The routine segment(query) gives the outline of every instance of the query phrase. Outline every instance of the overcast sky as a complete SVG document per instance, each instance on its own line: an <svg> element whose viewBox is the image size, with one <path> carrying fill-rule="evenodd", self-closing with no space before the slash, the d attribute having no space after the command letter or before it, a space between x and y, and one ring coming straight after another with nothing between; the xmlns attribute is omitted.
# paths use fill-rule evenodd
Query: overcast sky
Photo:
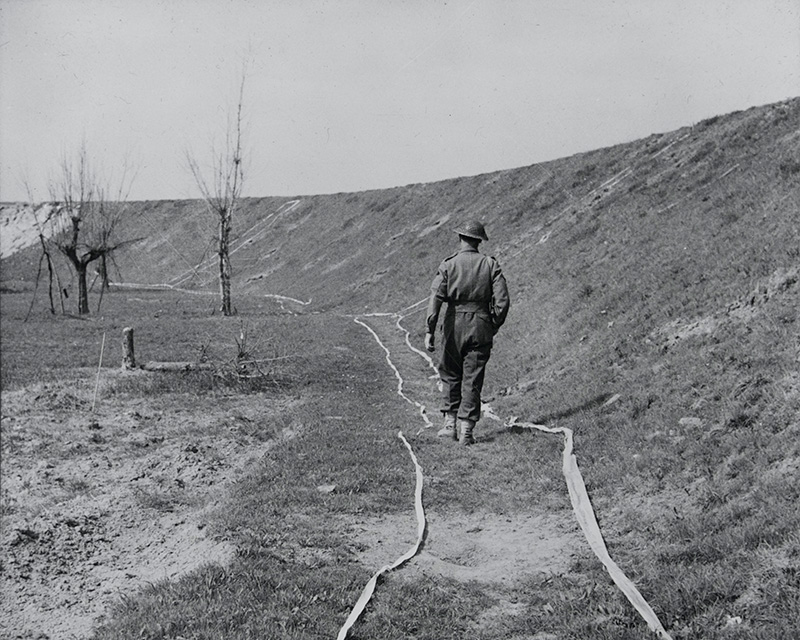
<svg viewBox="0 0 800 640"><path fill-rule="evenodd" d="M199 197L184 158L188 148L201 161L208 159L214 140L222 140L227 115L235 105L243 64L247 62L244 102L248 159L245 195L305 195L398 186L527 165L679 128L711 116L800 95L800 2L796 0L513 0L0 0L0 200L25 200L24 179L32 185L36 200L48 199L47 178L56 171L63 154L74 154L84 139L93 160L115 181L126 155L140 168L130 196L135 200Z"/></svg>

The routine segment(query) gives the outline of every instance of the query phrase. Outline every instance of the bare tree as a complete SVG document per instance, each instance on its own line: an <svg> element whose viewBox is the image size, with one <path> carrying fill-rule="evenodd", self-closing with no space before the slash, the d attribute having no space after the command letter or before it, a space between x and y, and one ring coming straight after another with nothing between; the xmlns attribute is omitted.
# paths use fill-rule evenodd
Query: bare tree
<svg viewBox="0 0 800 640"><path fill-rule="evenodd" d="M76 274L78 282L78 314L89 314L87 272L89 264L98 259L109 260L115 250L139 240L120 240L116 237L121 221L128 212L126 200L132 181L127 161L124 167L119 189L112 199L109 195L109 190L91 167L85 142L74 160L65 155L62 160L58 177L50 183L51 198L61 204L60 215L51 217L51 223L66 227L54 233L54 242L58 249L68 260Z"/></svg>
<svg viewBox="0 0 800 640"><path fill-rule="evenodd" d="M33 295L25 320L27 322L34 305L42 271L42 263L46 261L48 269L48 294L51 314L55 315L56 312L53 295L54 288L58 293L62 314L65 311L61 284L59 278L58 271L55 267L48 239L46 235L46 228L53 216L57 214L57 207L47 204L37 207L31 185L26 177L23 182L28 198L27 205L30 209L35 223L39 241L42 252L40 256ZM40 220L40 213L44 213L44 220Z"/></svg>
<svg viewBox="0 0 800 640"><path fill-rule="evenodd" d="M218 219L218 244L219 282L222 314L229 316L234 313L231 298L231 278L230 241L233 215L242 191L244 177L242 155L242 115L245 80L246 75L243 71L239 91L239 95L234 118L228 118L224 148L219 150L212 146L212 159L210 180L205 176L195 156L187 151L187 164L209 210Z"/></svg>

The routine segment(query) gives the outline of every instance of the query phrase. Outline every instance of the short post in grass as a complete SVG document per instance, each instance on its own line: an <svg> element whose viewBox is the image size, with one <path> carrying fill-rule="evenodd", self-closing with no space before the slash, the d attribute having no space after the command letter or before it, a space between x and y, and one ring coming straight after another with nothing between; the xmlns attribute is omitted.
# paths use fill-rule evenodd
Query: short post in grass
<svg viewBox="0 0 800 640"><path fill-rule="evenodd" d="M131 370L135 368L134 343L134 332L133 328L128 327L123 329L123 348L122 369Z"/></svg>

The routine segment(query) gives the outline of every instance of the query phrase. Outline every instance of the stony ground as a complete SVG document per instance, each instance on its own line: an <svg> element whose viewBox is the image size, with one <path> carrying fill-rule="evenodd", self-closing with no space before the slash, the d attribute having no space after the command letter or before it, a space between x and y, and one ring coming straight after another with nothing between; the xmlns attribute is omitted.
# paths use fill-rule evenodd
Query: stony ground
<svg viewBox="0 0 800 640"><path fill-rule="evenodd" d="M49 384L3 394L2 421L2 530L3 566L1 626L7 638L84 639L114 601L149 583L174 578L207 562L224 562L234 551L229 544L206 533L208 517L237 473L275 442L254 437L255 426L281 407L250 397L246 407L241 398L206 400L195 398L191 410L161 397L147 400L101 399L91 412L92 386L87 379L83 385Z"/></svg>

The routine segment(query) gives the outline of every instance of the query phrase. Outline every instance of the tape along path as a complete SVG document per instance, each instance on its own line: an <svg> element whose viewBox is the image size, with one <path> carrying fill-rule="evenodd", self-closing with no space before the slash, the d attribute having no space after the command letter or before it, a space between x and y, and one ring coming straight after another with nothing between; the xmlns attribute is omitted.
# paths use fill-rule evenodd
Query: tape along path
<svg viewBox="0 0 800 640"><path fill-rule="evenodd" d="M411 446L400 430L397 435L406 447L415 467L416 480L415 491L415 509L417 520L417 535L415 543L402 555L390 564L384 566L374 573L364 588L357 602L337 636L337 640L344 640L350 630L362 613L371 599L380 576L399 567L417 554L423 542L427 524L422 501L423 474L422 470ZM426 426L433 426L427 416L425 407L421 404L410 399L405 393L404 386L405 382L391 358L391 353L371 326L358 317L353 320L365 328L385 352L387 362L398 380L397 393L410 404L418 410ZM411 347L410 340L408 344Z"/></svg>
<svg viewBox="0 0 800 640"><path fill-rule="evenodd" d="M672 640L655 613L636 587L618 566L609 554L602 535L575 456L573 452L573 434L569 428L550 428L535 424L518 422L516 418L511 418L507 425L538 430L550 433L561 433L564 437L564 445L562 461L562 471L566 481L573 510L580 526L593 552L603 565L616 585L646 622L650 630L664 640Z"/></svg>
<svg viewBox="0 0 800 640"><path fill-rule="evenodd" d="M593 552L604 566L615 584L638 612L651 631L663 640L672 640L655 613L636 587L613 560L608 552L601 532L573 450L573 433L568 428L551 428L541 425L519 421L515 416L504 421L487 404L484 408L484 418L502 422L508 427L528 429L563 436L562 471L565 478L573 511L580 527ZM429 355L412 344L409 331L401 325L405 316L400 314L378 313L359 316L353 320L365 328L384 351L387 362L397 378L397 393L419 412L423 425L417 433L434 426L427 414L427 407L414 399L429 395L433 379L438 380L434 363ZM422 502L423 472L411 446L401 431L397 434L408 450L416 469L415 509L417 520L417 539L409 550L392 563L380 568L368 582L346 622L340 631L337 640L344 640L372 597L380 576L400 567L418 553L425 537L427 522ZM404 372L410 368L414 379L404 380L396 363L402 360ZM382 324L385 342L370 324ZM385 326L390 322L394 325L394 335L386 336ZM393 350L386 346L385 341Z"/></svg>

